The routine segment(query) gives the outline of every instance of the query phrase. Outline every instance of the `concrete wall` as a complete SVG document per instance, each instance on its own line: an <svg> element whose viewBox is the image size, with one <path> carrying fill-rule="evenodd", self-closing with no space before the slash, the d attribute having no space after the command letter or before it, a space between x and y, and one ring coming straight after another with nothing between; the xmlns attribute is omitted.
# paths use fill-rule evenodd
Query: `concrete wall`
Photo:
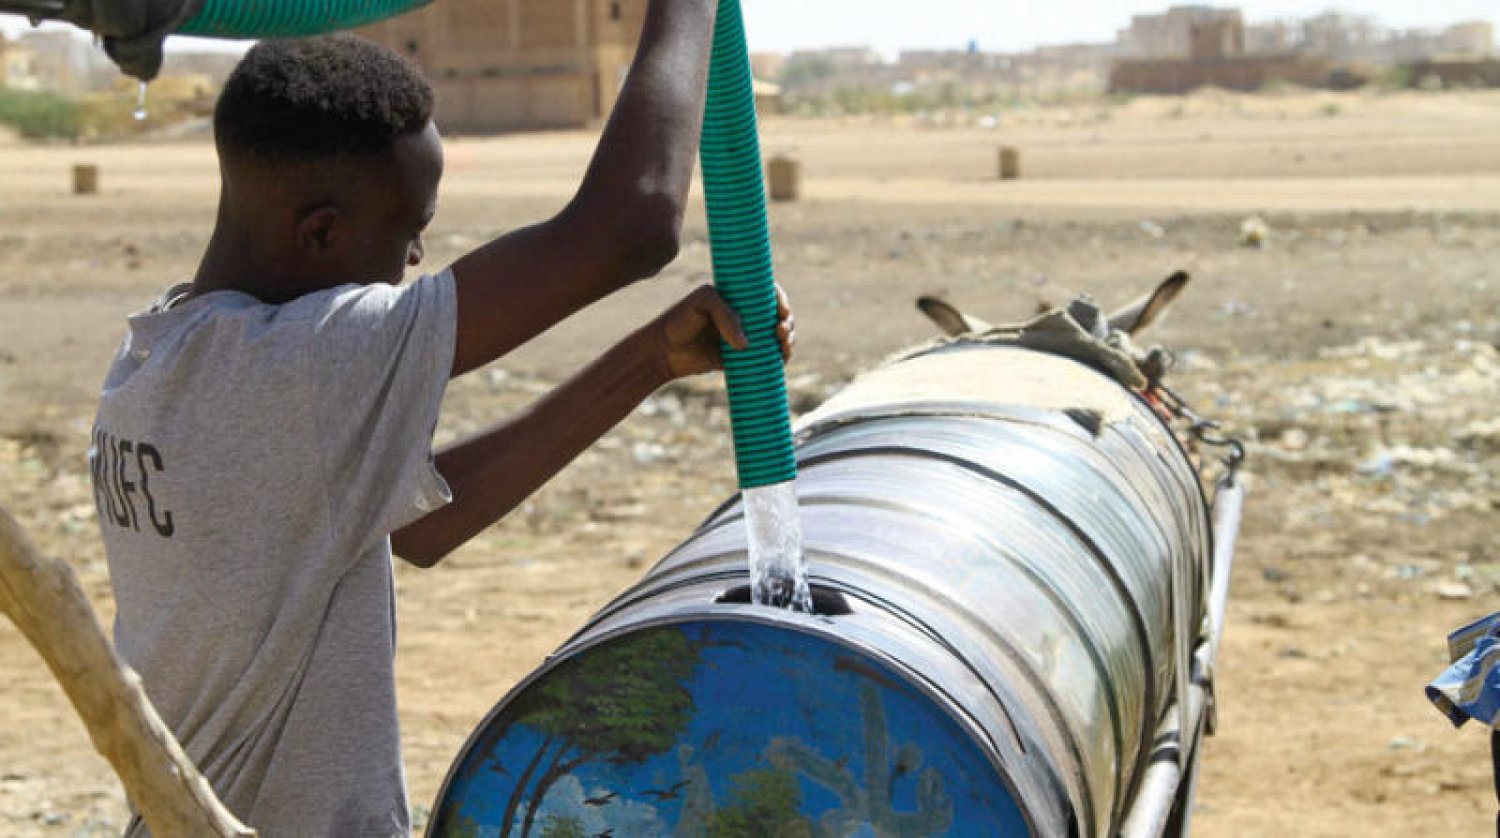
<svg viewBox="0 0 1500 838"><path fill-rule="evenodd" d="M1439 80L1444 87L1500 88L1500 59L1484 60L1426 61L1413 63L1410 67L1410 82L1412 86L1425 86L1435 79Z"/></svg>
<svg viewBox="0 0 1500 838"><path fill-rule="evenodd" d="M1231 58L1218 61L1131 60L1119 62L1110 74L1110 92L1173 94L1186 93L1198 88L1210 86L1239 91L1254 91L1273 83L1287 83L1310 87L1326 87L1333 69L1328 61L1297 56Z"/></svg>

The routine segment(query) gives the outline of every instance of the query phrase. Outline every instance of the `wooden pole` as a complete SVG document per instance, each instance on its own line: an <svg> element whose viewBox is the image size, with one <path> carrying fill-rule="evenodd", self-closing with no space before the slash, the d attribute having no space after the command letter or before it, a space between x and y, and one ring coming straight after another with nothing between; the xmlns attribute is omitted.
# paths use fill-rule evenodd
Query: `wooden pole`
<svg viewBox="0 0 1500 838"><path fill-rule="evenodd" d="M786 155L778 155L769 160L769 196L772 201L781 202L797 201L800 196L801 162Z"/></svg>
<svg viewBox="0 0 1500 838"><path fill-rule="evenodd" d="M999 151L999 179L1004 180L1014 180L1021 178L1021 163L1020 150L1012 147L1002 147Z"/></svg>
<svg viewBox="0 0 1500 838"><path fill-rule="evenodd" d="M239 822L218 799L148 700L137 676L117 657L71 567L61 560L42 556L9 513L0 507L0 607L40 653L83 720L97 749L111 764L153 835L168 838L179 836L217 836L221 838L253 838L256 833Z"/></svg>
<svg viewBox="0 0 1500 838"><path fill-rule="evenodd" d="M91 164L78 164L73 167L73 191L75 195L93 195L98 193L99 183L99 170L97 165Z"/></svg>

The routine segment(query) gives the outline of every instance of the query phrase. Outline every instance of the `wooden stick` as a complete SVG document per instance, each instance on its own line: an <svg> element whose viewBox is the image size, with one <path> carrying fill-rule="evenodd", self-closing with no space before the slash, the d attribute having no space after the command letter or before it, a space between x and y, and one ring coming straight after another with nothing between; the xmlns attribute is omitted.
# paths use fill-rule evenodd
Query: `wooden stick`
<svg viewBox="0 0 1500 838"><path fill-rule="evenodd" d="M117 657L71 567L61 560L42 556L9 513L0 507L0 612L7 614L40 653L84 721L97 750L111 763L135 806L156 837L213 836L240 838L257 834L238 821L217 798L150 703L136 674Z"/></svg>

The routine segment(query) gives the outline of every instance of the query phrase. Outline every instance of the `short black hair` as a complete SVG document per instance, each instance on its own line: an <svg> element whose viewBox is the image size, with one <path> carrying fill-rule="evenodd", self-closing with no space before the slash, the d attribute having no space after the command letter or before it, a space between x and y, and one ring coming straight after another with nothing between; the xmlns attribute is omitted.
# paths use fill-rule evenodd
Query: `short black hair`
<svg viewBox="0 0 1500 838"><path fill-rule="evenodd" d="M261 41L246 54L228 79L214 111L214 132L221 153L288 162L354 155L380 155L389 151L397 138L422 131L433 116L433 89L415 66L386 47L353 35L341 34L303 39Z"/></svg>

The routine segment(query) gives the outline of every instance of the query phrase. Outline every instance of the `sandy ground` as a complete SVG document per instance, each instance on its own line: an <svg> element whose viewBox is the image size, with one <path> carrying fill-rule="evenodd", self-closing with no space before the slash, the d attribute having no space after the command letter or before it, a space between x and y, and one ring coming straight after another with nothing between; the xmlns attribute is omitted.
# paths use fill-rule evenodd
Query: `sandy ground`
<svg viewBox="0 0 1500 838"><path fill-rule="evenodd" d="M1015 112L995 130L893 121L770 122L766 150L796 154L806 166L805 201L773 209L780 277L797 302L801 345L790 375L797 409L805 410L890 352L931 334L910 303L921 292L942 292L992 321L1019 317L1078 288L1118 304L1177 268L1193 270L1197 283L1155 338L1180 350L1179 390L1250 442L1253 487L1221 664L1220 733L1208 743L1194 829L1204 836L1487 834L1494 812L1483 736L1471 728L1456 733L1426 704L1420 688L1445 665L1445 632L1494 608L1500 585L1496 404L1500 375L1500 94L1236 96L1217 94ZM48 551L73 561L105 619L112 610L83 459L94 396L128 313L192 269L211 224L217 184L207 143L75 149L29 147L10 141L0 143L0 497ZM686 534L733 486L722 399L707 380L662 393L517 513L433 572L399 571L399 674L408 774L420 817L467 734L490 707L583 620ZM7 623L0 632L0 835L113 835L123 824L121 793L35 654ZM583 133L451 142L442 205L429 241L431 265L559 207L584 167L594 138ZM690 221L684 256L660 278L586 313L497 365L453 385L440 434L444 440L478 428L525 404L639 320L709 277L701 214ZM70 165L101 164L103 195L77 199L67 193ZM1004 184L992 179L999 144L1022 147L1028 179ZM1270 223L1267 248L1240 247L1240 223L1253 212Z"/></svg>

